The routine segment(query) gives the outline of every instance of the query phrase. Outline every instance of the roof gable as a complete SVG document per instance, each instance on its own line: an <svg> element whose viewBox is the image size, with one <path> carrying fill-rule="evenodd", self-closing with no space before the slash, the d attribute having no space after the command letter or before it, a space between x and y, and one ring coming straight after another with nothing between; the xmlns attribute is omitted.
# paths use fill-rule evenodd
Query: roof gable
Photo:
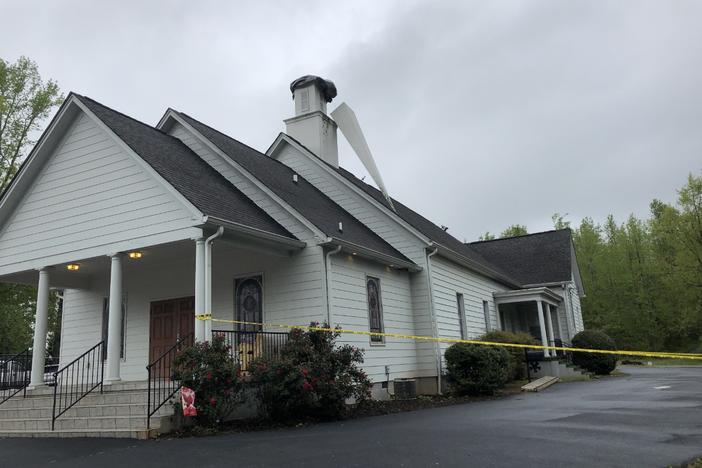
<svg viewBox="0 0 702 468"><path fill-rule="evenodd" d="M393 198L392 199L392 207L381 191L374 187L364 182L342 167L336 168L317 157L312 152L299 142L285 133L281 133L266 152L273 156L279 151L281 143L291 144L307 152L307 156L318 162L331 173L355 187L376 203L384 207L387 215L405 223L423 242L429 241L457 255L451 255L452 259L459 258L471 265L474 269L495 279L513 286L518 286L518 282L504 271L484 258L479 253L424 217Z"/></svg>
<svg viewBox="0 0 702 468"><path fill-rule="evenodd" d="M222 153L242 167L313 224L328 237L340 240L411 264L412 262L383 239L372 231L289 167L274 159L224 134L181 112L176 113L181 118L197 132L216 146ZM293 182L293 175L297 175L297 182ZM342 229L338 229L341 223Z"/></svg>
<svg viewBox="0 0 702 468"><path fill-rule="evenodd" d="M200 219L161 183L142 169L139 158L131 154L90 115L75 106L73 111L63 115L65 127L59 141L40 158L32 158L22 170L28 176L24 190L11 193L10 198L17 198L0 231L0 272L4 274L95 256L121 250L116 246L157 238L186 238Z"/></svg>
<svg viewBox="0 0 702 468"><path fill-rule="evenodd" d="M85 106L161 176L204 215L214 217L288 238L295 239L293 235L280 225L192 151L180 140L137 120L109 108L89 98L76 95Z"/></svg>

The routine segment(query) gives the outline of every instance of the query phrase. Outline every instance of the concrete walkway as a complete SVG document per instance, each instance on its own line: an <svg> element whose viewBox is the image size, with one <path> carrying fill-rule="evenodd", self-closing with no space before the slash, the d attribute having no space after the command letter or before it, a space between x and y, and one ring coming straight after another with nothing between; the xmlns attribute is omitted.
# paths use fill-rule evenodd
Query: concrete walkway
<svg viewBox="0 0 702 468"><path fill-rule="evenodd" d="M622 368L631 375L588 382L558 384L540 393L521 394L510 398L303 428L199 438L148 441L77 439L0 439L0 466L111 467L161 466L165 467L282 466L326 467L335 466L363 467L384 466L426 467L431 466L499 466L540 467L583 466L659 467L682 462L702 453L702 368Z"/></svg>

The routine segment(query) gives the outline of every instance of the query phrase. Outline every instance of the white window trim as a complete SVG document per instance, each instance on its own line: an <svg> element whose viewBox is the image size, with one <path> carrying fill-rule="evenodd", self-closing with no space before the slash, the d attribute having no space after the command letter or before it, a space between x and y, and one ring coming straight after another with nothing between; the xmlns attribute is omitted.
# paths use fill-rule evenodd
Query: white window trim
<svg viewBox="0 0 702 468"><path fill-rule="evenodd" d="M467 339L467 331L465 309L465 303L464 294L456 291L456 296L457 312L459 320L460 338L463 340Z"/></svg>
<svg viewBox="0 0 702 468"><path fill-rule="evenodd" d="M380 332L385 333L383 304L382 297L382 287L380 278L375 276L366 275L364 285L366 297L368 320L368 328L371 332L371 312L368 291L368 283L371 279L377 281L378 292L379 310ZM373 336L369 336L369 340L370 346L385 346L386 344L385 336L381 336L381 341L372 341Z"/></svg>
<svg viewBox="0 0 702 468"><path fill-rule="evenodd" d="M265 276L263 271L256 272L252 272L233 276L232 281L232 308L231 312L232 320L237 321L236 311L237 291L236 284L237 280L250 278L260 276L261 280L261 321L266 324L266 299ZM232 330L236 330L237 324L233 323L232 326ZM265 331L265 327L262 327L262 331Z"/></svg>

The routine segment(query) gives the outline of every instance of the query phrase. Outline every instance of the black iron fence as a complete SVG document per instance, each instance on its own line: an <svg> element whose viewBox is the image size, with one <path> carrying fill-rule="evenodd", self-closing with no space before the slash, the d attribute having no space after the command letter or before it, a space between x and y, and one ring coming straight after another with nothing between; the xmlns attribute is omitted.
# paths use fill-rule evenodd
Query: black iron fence
<svg viewBox="0 0 702 468"><path fill-rule="evenodd" d="M276 359L280 357L281 351L288 340L288 332L249 331L227 330L213 330L213 335L219 335L224 337L226 344L230 346L230 351L232 356L238 363L242 371L248 371L251 363L256 359L262 357L272 359Z"/></svg>
<svg viewBox="0 0 702 468"><path fill-rule="evenodd" d="M30 382L31 373L32 354L30 348L19 353L11 355L0 355L0 404L4 403L8 399L21 392L26 396L26 389Z"/></svg>
<svg viewBox="0 0 702 468"><path fill-rule="evenodd" d="M54 373L53 374L53 382L54 388L53 397L52 430L54 430L56 419L68 410L89 393L99 387L102 394L103 388L104 370L103 347L102 341Z"/></svg>
<svg viewBox="0 0 702 468"><path fill-rule="evenodd" d="M147 420L147 428L150 428L150 418L181 388L181 383L173 379L173 362L181 350L193 345L194 335L190 334L183 338L177 340L175 344L147 366L148 381Z"/></svg>

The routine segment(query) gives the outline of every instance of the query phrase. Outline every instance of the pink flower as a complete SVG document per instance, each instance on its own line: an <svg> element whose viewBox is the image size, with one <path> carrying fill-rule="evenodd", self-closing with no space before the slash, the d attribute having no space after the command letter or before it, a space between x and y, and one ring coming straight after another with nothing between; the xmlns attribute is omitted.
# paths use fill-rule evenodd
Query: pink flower
<svg viewBox="0 0 702 468"><path fill-rule="evenodd" d="M304 368L300 370L304 376L307 376L309 373L308 369Z"/></svg>
<svg viewBox="0 0 702 468"><path fill-rule="evenodd" d="M206 380L210 381L212 380L213 376L212 372L208 372L206 375Z"/></svg>
<svg viewBox="0 0 702 468"><path fill-rule="evenodd" d="M307 381L304 381L303 385L303 389L306 391L311 391L313 388L311 384Z"/></svg>
<svg viewBox="0 0 702 468"><path fill-rule="evenodd" d="M214 407L216 404L216 399L213 397L212 396L209 400L209 404Z"/></svg>

